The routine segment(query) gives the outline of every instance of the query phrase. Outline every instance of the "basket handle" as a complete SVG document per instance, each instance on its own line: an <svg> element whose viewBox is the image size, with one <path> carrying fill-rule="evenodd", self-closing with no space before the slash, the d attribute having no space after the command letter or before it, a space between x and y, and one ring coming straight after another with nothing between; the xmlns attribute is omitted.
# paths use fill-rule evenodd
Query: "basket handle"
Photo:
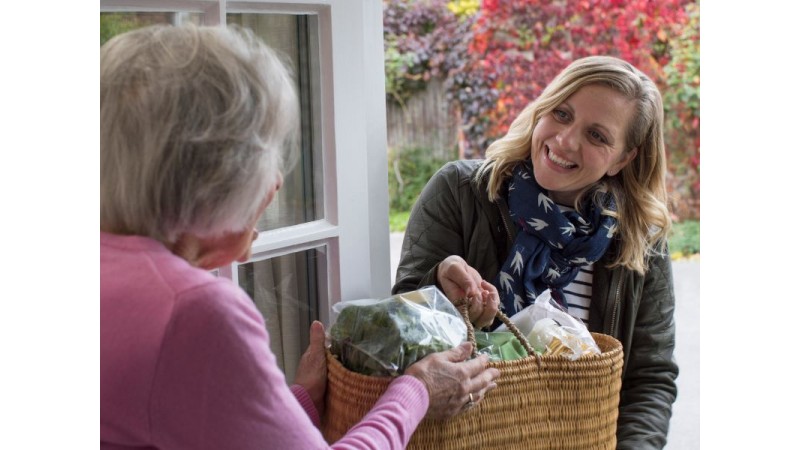
<svg viewBox="0 0 800 450"><path fill-rule="evenodd" d="M468 340L473 344L472 357L477 357L477 346L474 331L474 327L469 319L468 306L470 297L458 299L454 304L460 313L467 327L467 334ZM534 356L539 360L539 354L533 348L525 336L520 331L499 308L495 316L500 319L519 341L525 349L529 355Z"/></svg>

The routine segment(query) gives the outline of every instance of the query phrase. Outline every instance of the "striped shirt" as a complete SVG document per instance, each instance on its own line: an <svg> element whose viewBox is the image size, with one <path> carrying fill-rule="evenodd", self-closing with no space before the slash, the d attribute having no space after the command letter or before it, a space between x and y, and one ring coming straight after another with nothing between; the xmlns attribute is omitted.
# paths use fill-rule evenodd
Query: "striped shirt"
<svg viewBox="0 0 800 450"><path fill-rule="evenodd" d="M579 272L575 279L563 289L565 300L568 306L568 310L569 314L581 320L585 323L588 323L589 317L589 309L591 301L593 270L593 264L579 268Z"/></svg>
<svg viewBox="0 0 800 450"><path fill-rule="evenodd" d="M591 301L593 272L593 263L580 268L579 272L575 279L563 289L565 300L568 306L568 313L576 318L581 319L584 323L588 323L589 317L589 309ZM560 204L557 205L561 211L575 211L572 207Z"/></svg>

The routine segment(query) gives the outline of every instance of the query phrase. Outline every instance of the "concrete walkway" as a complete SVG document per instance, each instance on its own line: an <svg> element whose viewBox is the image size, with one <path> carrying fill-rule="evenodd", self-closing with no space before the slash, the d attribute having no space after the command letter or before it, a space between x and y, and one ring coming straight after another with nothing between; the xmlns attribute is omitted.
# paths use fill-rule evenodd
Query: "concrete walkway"
<svg viewBox="0 0 800 450"><path fill-rule="evenodd" d="M673 412L666 450L691 450L700 448L700 391L699 386L700 352L699 348L700 330L700 260L690 261L674 261L673 266L676 301L676 323L677 331L675 356L680 368L680 374L677 381L679 393L673 408ZM390 233L390 246L391 276L393 285L399 259L403 233Z"/></svg>

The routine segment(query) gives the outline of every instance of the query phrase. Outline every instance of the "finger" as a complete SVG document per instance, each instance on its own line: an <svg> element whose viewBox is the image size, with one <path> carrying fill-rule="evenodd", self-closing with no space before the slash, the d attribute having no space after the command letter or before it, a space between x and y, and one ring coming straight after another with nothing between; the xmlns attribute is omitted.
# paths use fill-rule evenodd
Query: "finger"
<svg viewBox="0 0 800 450"><path fill-rule="evenodd" d="M478 288L480 280L479 275L476 279L477 272L462 260L460 263L451 265L447 273L448 277L463 290L464 296L472 296L479 292Z"/></svg>
<svg viewBox="0 0 800 450"><path fill-rule="evenodd" d="M458 346L445 352L445 355L448 361L453 362L460 362L464 361L471 355L472 349L472 344L469 342L463 342Z"/></svg>
<svg viewBox="0 0 800 450"><path fill-rule="evenodd" d="M467 284L465 286L465 296L468 302L468 312L470 319L473 323L482 315L483 311L482 291L480 287L482 280L479 273L473 268L465 264Z"/></svg>
<svg viewBox="0 0 800 450"><path fill-rule="evenodd" d="M491 382L484 387L478 389L472 393L472 401L476 404L483 400L489 392L497 388L497 383Z"/></svg>
<svg viewBox="0 0 800 450"><path fill-rule="evenodd" d="M310 347L324 349L325 339L324 325L320 321L316 320L311 323L310 329L310 343Z"/></svg>
<svg viewBox="0 0 800 450"><path fill-rule="evenodd" d="M490 309L486 308L482 313L475 321L475 327L479 329L483 329L490 326L494 321L494 319L496 312L493 313Z"/></svg>
<svg viewBox="0 0 800 450"><path fill-rule="evenodd" d="M454 301L465 296L465 286L463 286L462 275L467 265L465 261L459 256L455 255L451 255L441 262L437 270L437 279L450 300Z"/></svg>
<svg viewBox="0 0 800 450"><path fill-rule="evenodd" d="M489 326L493 322L498 310L499 304L499 296L496 290L484 290L482 297L483 308L479 317L477 318L476 323L479 327Z"/></svg>
<svg viewBox="0 0 800 450"><path fill-rule="evenodd" d="M488 393L497 388L497 383L494 381L499 377L500 373L498 369L494 368L489 368L482 372L476 377L469 380L467 390L467 397L465 405L468 409L482 401Z"/></svg>
<svg viewBox="0 0 800 450"><path fill-rule="evenodd" d="M464 277L463 268L459 265L448 265L442 272L440 279L440 283L445 293L451 301L454 301L462 298L466 296L466 292L470 287L464 283Z"/></svg>
<svg viewBox="0 0 800 450"><path fill-rule="evenodd" d="M466 293L467 295L475 297L480 296L481 291L480 287L483 280L479 272L465 262L464 263L466 274L468 278L468 286L469 288Z"/></svg>
<svg viewBox="0 0 800 450"><path fill-rule="evenodd" d="M487 291L495 296L499 296L496 286L493 284L485 280L481 280L481 288Z"/></svg>
<svg viewBox="0 0 800 450"><path fill-rule="evenodd" d="M475 379L479 384L478 389L493 389L497 386L496 381L500 378L501 374L500 370L494 367L489 367L478 375Z"/></svg>
<svg viewBox="0 0 800 450"><path fill-rule="evenodd" d="M499 307L500 300L499 299L499 293L494 285L484 280L481 282L481 286L487 294L485 298L485 302L487 307L497 310Z"/></svg>
<svg viewBox="0 0 800 450"><path fill-rule="evenodd" d="M499 370L495 368L489 368L470 380L467 387L470 390L467 392L473 392L474 396L482 398L489 392L493 390L497 387L496 381L500 374Z"/></svg>
<svg viewBox="0 0 800 450"><path fill-rule="evenodd" d="M484 354L479 354L478 357L465 361L462 365L462 369L466 374L468 379L474 379L478 377L487 370L488 366L489 359L488 355ZM480 386L472 386L477 388Z"/></svg>

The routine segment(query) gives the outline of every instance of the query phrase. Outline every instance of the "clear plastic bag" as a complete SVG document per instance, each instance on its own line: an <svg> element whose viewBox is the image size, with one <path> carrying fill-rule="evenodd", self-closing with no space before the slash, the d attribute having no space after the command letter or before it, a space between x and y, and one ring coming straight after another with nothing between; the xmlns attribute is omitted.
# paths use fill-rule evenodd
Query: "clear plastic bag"
<svg viewBox="0 0 800 450"><path fill-rule="evenodd" d="M535 302L508 319L520 330L523 335L527 336L529 341L536 351L545 355L554 354L559 354L571 360L575 360L586 354L601 354L600 350L584 323L567 312L552 298L550 290L546 290L535 299ZM502 325L494 331L507 331L506 325Z"/></svg>
<svg viewBox="0 0 800 450"><path fill-rule="evenodd" d="M429 354L454 348L467 339L467 328L460 314L443 293L432 285L419 290L397 295L384 299L367 299L339 302L332 307L332 325L328 332L331 343L331 350L349 370L372 376L396 376L402 374L407 367Z"/></svg>

